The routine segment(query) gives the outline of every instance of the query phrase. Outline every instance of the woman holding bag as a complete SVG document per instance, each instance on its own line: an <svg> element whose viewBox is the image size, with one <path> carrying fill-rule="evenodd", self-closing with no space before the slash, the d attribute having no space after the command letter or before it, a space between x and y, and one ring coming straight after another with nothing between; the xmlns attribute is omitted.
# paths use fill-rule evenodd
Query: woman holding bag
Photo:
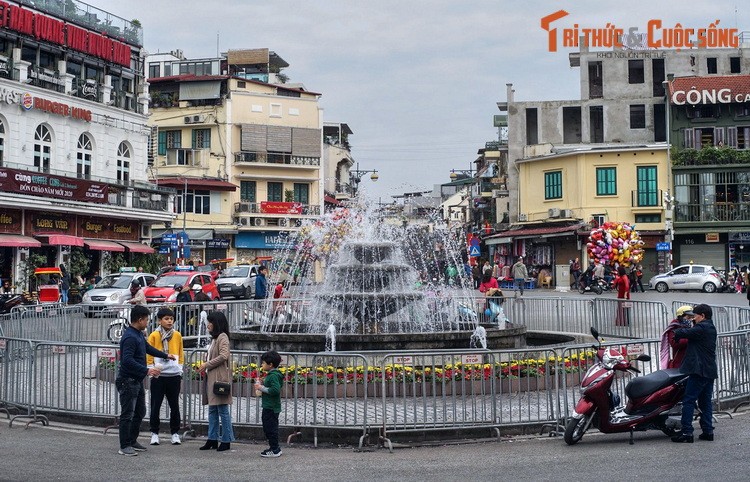
<svg viewBox="0 0 750 482"><path fill-rule="evenodd" d="M234 437L229 407L232 403L231 386L232 376L230 366L231 358L229 340L229 329L227 320L224 314L218 311L213 311L208 314L207 321L207 329L212 341L208 349L207 361L200 366L199 371L204 376L205 384L202 399L203 405L209 405L209 417L208 440L199 450L215 449L220 452L230 450L230 444ZM218 443L220 421L221 423L221 444Z"/></svg>

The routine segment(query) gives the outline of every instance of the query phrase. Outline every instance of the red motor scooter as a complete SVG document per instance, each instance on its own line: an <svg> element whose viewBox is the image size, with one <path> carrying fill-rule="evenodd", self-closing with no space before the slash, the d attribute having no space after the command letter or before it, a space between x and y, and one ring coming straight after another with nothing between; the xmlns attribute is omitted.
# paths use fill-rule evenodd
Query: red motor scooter
<svg viewBox="0 0 750 482"><path fill-rule="evenodd" d="M620 397L611 391L616 371L641 373L623 354L617 347L603 347L598 332L593 326L590 330L599 343L596 347L598 361L589 368L581 383L582 395L566 425L564 440L569 445L577 444L591 425L603 433L631 432L629 444L633 444L633 431L638 430L658 429L670 437L681 433L681 403L688 375L679 373L677 369L660 370L647 375L632 379L624 388L629 401L625 407L620 406ZM635 358L639 361L651 361L651 356L642 354Z"/></svg>

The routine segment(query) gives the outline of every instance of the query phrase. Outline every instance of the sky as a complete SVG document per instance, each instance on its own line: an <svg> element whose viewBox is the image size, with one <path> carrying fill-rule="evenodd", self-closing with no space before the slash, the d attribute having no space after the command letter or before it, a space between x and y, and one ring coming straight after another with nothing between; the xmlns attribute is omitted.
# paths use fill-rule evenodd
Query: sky
<svg viewBox="0 0 750 482"><path fill-rule="evenodd" d="M577 50L560 46L556 52L548 52L548 33L540 27L541 18L563 9L569 14L552 25L560 30L578 24L580 28L605 28L609 22L626 31L635 26L643 34L650 19L661 19L664 27L706 28L718 19L721 27L750 31L750 8L734 1L690 2L680 0L648 1L570 0L562 3L539 0L175 0L87 0L91 5L126 19L138 19L144 27L144 48L150 52L166 52L180 48L188 59L215 56L218 50L268 47L291 65L283 71L292 83L303 83L306 89L322 94L323 121L347 123L352 130L352 155L361 170L378 169L379 179L375 184L365 175L361 187L384 202L392 202L391 195L431 190L435 184L449 182L450 169L470 169L484 143L498 139L498 129L493 127L493 116L500 113L495 103L506 101L506 83L513 83L516 101L580 99L579 68L570 68L567 54Z"/></svg>

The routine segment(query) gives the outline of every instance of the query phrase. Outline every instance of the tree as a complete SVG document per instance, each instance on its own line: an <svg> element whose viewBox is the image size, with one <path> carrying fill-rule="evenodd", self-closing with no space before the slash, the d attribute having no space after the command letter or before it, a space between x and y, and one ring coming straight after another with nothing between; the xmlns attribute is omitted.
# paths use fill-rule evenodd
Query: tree
<svg viewBox="0 0 750 482"><path fill-rule="evenodd" d="M92 260L84 252L82 248L76 247L71 248L70 262L69 260L71 279L74 283L76 280L76 276L80 275L81 277L85 278L89 271Z"/></svg>

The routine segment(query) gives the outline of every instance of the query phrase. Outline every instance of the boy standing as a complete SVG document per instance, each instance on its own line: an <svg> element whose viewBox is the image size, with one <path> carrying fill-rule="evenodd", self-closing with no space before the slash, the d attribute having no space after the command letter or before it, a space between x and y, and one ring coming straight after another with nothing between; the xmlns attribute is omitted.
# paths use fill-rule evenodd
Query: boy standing
<svg viewBox="0 0 750 482"><path fill-rule="evenodd" d="M262 418L263 430L271 448L261 451L261 457L278 457L283 454L279 445L279 435L278 431L279 421L279 415L281 411L281 392L283 376L277 368L281 362L281 356L275 351L268 351L261 356L261 368L267 372L263 385L259 379L255 384L256 396L262 396Z"/></svg>
<svg viewBox="0 0 750 482"><path fill-rule="evenodd" d="M175 361L169 360L164 364L156 363L153 356L147 354L147 364L149 368L153 367L160 368L160 376L151 379L151 400L150 413L151 445L159 445L160 410L165 394L170 410L170 422L171 444L176 445L181 444L179 432L181 418L179 403L179 395L181 386L182 370L184 358L183 341L180 332L174 329L175 314L170 308L161 308L157 313L159 326L148 338L149 345L176 357Z"/></svg>
<svg viewBox="0 0 750 482"><path fill-rule="evenodd" d="M143 383L145 376L159 377L160 371L158 367L148 368L146 364L146 354L166 359L175 359L175 355L171 355L158 350L147 344L143 331L148 325L150 312L145 306L136 305L131 309L130 318L130 324L123 334L120 343L120 365L118 374L115 384L118 391L120 405L122 411L119 422L119 437L120 447L119 454L129 456L137 455L137 451L145 451L146 447L137 442L141 422L146 413L145 400L145 391Z"/></svg>

